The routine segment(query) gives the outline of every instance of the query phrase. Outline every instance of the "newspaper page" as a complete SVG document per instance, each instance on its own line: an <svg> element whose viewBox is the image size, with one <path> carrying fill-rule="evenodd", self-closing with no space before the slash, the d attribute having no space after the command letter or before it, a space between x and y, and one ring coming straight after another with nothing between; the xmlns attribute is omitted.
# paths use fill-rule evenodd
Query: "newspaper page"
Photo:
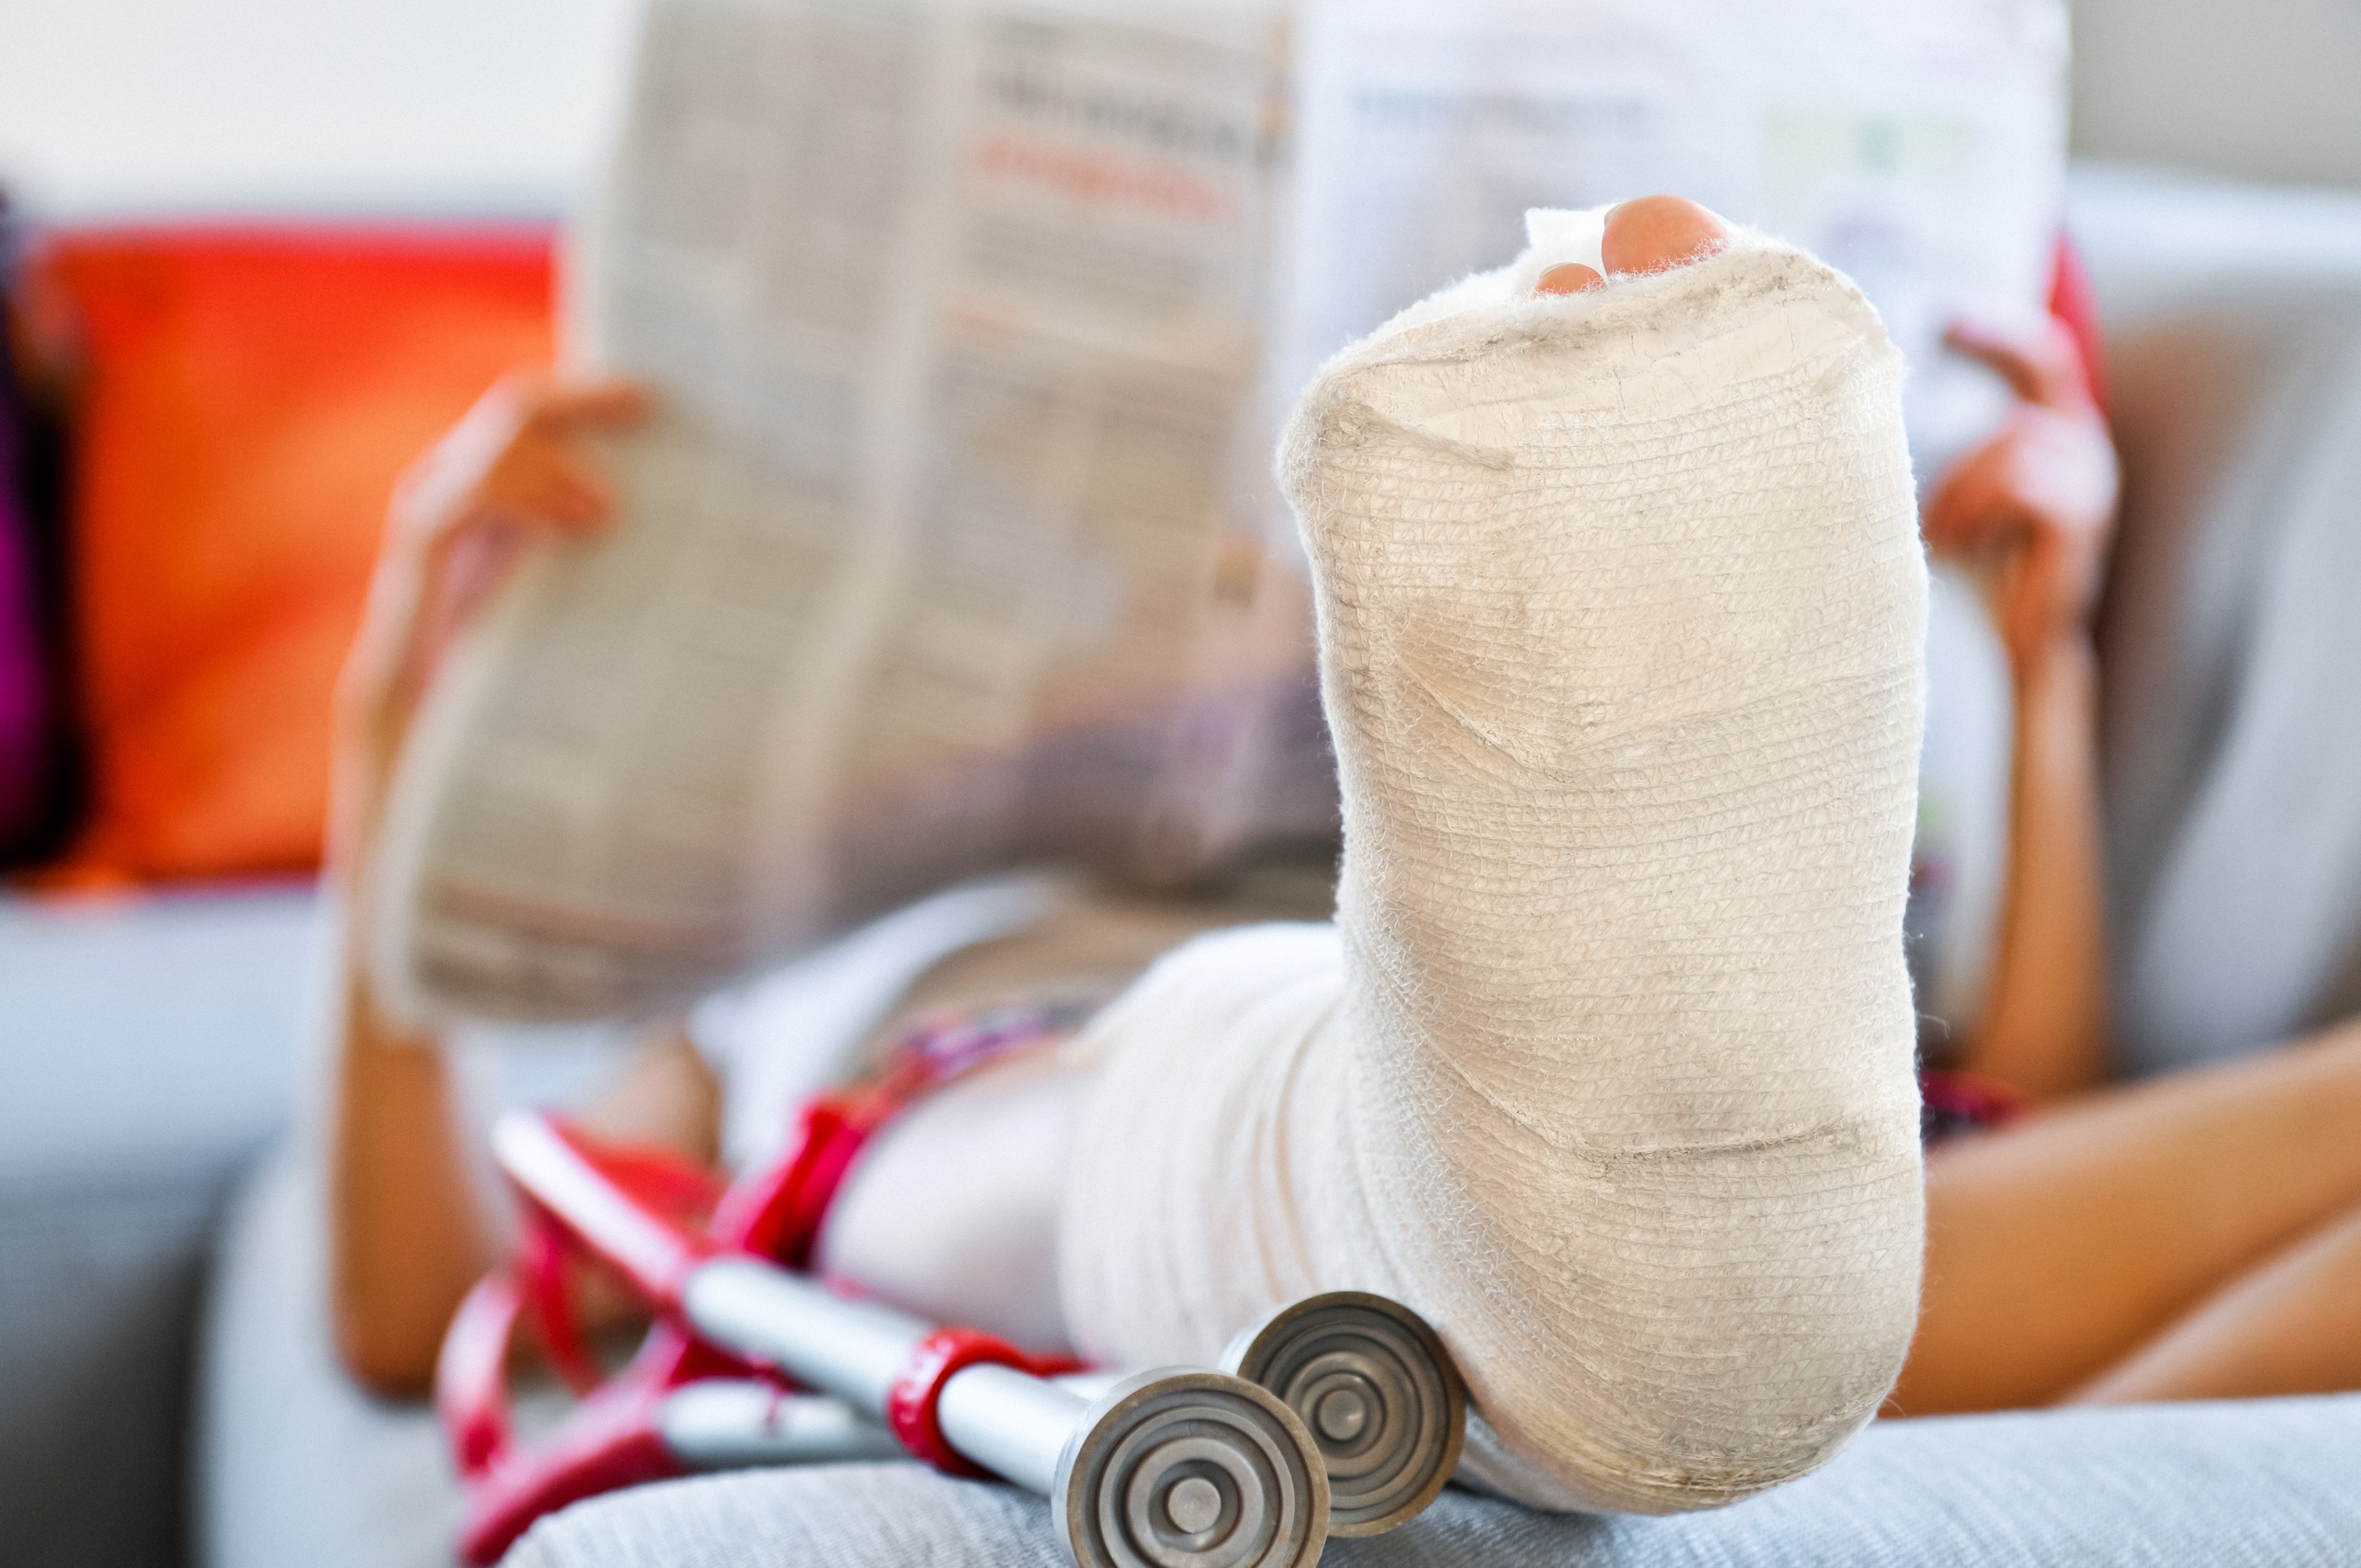
<svg viewBox="0 0 2361 1568"><path fill-rule="evenodd" d="M903 0L659 0L649 11L630 117L602 207L578 236L572 340L583 362L651 384L660 417L604 454L625 503L613 538L532 561L440 676L401 765L372 880L371 959L393 1005L412 1015L586 1016L650 1009L890 903L1044 847L1105 861L1190 861L1206 851L1246 748L1220 733L1305 684L1304 598L1260 559L1257 519L1234 511L1235 474L1262 459L1258 406L1284 61L1277 17L1262 6L909 5Z"/></svg>
<svg viewBox="0 0 2361 1568"><path fill-rule="evenodd" d="M2042 310L2062 214L2068 51L2061 0L1792 0L1768 6L1746 0L1305 0L1298 6L1298 181L1276 394L1288 401L1326 356L1444 284L1509 259L1523 247L1528 208L1586 208L1646 192L1676 192L1815 253L1861 283L1906 356L1908 422L1922 481L1993 425L2005 404L1997 381L1940 347L1943 325L1961 313L2020 323Z"/></svg>
<svg viewBox="0 0 2361 1568"><path fill-rule="evenodd" d="M1334 773L1310 678L1310 614L1292 526L1268 475L1270 436L1318 363L1405 305L1521 247L1524 212L1675 190L1807 247L1861 280L1906 353L1913 447L1929 475L1999 417L2004 390L1938 346L1953 313L2018 319L2040 309L2061 203L2065 44L2059 0L1805 0L1766 10L1740 0L1111 0L997 7L970 0L653 0L614 178L575 256L575 343L588 364L649 379L664 399L660 425L608 454L629 502L617 538L535 560L438 683L398 779L376 877L371 942L379 981L405 1010L544 1018L629 1011L672 1000L845 921L995 862L1048 856L1168 875L1272 837L1334 832Z"/></svg>

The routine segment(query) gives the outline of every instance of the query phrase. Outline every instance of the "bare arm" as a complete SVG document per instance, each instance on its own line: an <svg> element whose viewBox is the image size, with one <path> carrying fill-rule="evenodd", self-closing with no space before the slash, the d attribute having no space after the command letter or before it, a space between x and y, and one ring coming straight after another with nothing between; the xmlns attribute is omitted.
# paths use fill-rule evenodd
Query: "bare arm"
<svg viewBox="0 0 2361 1568"><path fill-rule="evenodd" d="M494 1259L495 1224L474 1176L450 1069L434 1036L402 1028L379 1008L358 955L367 949L357 884L373 842L392 764L444 646L496 587L517 550L532 538L592 535L606 522L610 502L573 444L577 433L639 418L640 394L621 385L568 389L522 379L499 387L405 477L396 498L366 615L337 693L335 805L330 829L329 883L345 912L328 1174L332 1308L336 1343L349 1371L377 1392L405 1395L425 1387L442 1334L461 1296ZM715 1116L711 1083L685 1043L675 1037L643 1056L591 1120L609 1135L664 1141L709 1158Z"/></svg>
<svg viewBox="0 0 2361 1568"><path fill-rule="evenodd" d="M2000 567L1999 614L2016 692L2010 850L1993 984L1982 1022L1956 1064L2045 1099L2093 1086L2104 1077L2108 1014L2096 742L2097 666L2089 631L2119 487L2114 455L2069 335L2053 323L2051 333L2019 340L1956 328L1949 340L2006 378L2023 401L2003 432L1947 476L1927 509L1927 535L1938 554L1996 561Z"/></svg>

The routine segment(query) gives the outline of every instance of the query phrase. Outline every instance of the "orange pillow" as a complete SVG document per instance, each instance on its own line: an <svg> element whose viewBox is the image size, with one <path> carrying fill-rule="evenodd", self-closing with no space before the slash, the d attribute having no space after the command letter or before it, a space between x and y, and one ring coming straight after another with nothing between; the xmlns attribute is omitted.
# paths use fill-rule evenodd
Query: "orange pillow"
<svg viewBox="0 0 2361 1568"><path fill-rule="evenodd" d="M318 864L325 814L331 690L354 632L395 477L504 372L552 357L552 237L546 230L322 228L67 232L45 247L35 281L75 325L87 380L77 420L71 555L82 723L91 781L87 819L63 859L45 878L51 885L303 871Z"/></svg>

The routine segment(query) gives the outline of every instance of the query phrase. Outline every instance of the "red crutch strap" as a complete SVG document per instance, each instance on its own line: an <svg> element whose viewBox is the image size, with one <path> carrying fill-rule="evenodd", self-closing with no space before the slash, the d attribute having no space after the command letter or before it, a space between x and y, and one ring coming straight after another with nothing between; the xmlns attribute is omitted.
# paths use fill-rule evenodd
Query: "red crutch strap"
<svg viewBox="0 0 2361 1568"><path fill-rule="evenodd" d="M889 1393L885 1415L889 1430L912 1455L947 1475L989 1479L991 1473L969 1462L950 1447L941 1431L937 1409L943 1387L956 1373L977 1365L1001 1365L1032 1375L1040 1375L1033 1360L1005 1342L981 1332L946 1328L924 1339Z"/></svg>
<svg viewBox="0 0 2361 1568"><path fill-rule="evenodd" d="M497 1273L479 1282L464 1303L446 1337L437 1366L435 1398L467 1498L459 1544L463 1562L478 1565L492 1564L541 1516L605 1491L684 1473L658 1430L658 1409L668 1392L702 1377L762 1376L761 1372L663 1322L656 1323L631 1364L591 1393L537 1446L522 1445L512 1439L507 1372L511 1339L523 1310L523 1292L514 1277Z"/></svg>
<svg viewBox="0 0 2361 1568"><path fill-rule="evenodd" d="M573 1409L555 1432L536 1448L505 1447L479 1470L465 1477L466 1508L460 1532L460 1555L465 1563L481 1568L496 1563L535 1520L571 1504L615 1489L686 1474L658 1430L657 1410L665 1393L679 1383L679 1365L690 1345L660 1324L633 1363Z"/></svg>
<svg viewBox="0 0 2361 1568"><path fill-rule="evenodd" d="M711 1231L717 1241L807 1273L827 1214L851 1167L876 1127L899 1108L874 1096L844 1095L819 1096L803 1105L785 1157L732 1187L715 1212Z"/></svg>
<svg viewBox="0 0 2361 1568"><path fill-rule="evenodd" d="M453 1453L455 1466L463 1479L479 1476L508 1453L510 1442L506 1365L514 1328L524 1305L523 1292L512 1276L499 1272L482 1278L464 1299L440 1346L434 1378L434 1403Z"/></svg>
<svg viewBox="0 0 2361 1568"><path fill-rule="evenodd" d="M807 1272L829 1209L856 1158L881 1128L910 1105L989 1062L1062 1039L1094 1010L1079 1003L1055 1005L1010 1005L979 1013L950 1008L921 1017L898 1039L877 1076L844 1091L815 1097L801 1108L784 1157L734 1186L715 1211L710 1233L717 1242L771 1259L798 1272Z"/></svg>

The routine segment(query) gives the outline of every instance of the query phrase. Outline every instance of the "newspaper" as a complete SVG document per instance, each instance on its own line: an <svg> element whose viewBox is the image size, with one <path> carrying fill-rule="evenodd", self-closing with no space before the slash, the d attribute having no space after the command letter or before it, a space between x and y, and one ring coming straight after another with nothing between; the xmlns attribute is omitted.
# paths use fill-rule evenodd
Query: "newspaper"
<svg viewBox="0 0 2361 1568"><path fill-rule="evenodd" d="M373 890L376 970L403 1011L544 1017L631 1011L683 996L756 959L968 872L1054 850L1117 868L1166 875L1220 851L1236 760L1270 750L1224 731L1310 702L1302 593L1263 572L1257 516L1233 512L1234 474L1260 460L1259 378L1284 69L1274 14L1201 5L1142 18L1113 8L898 5L886 0L667 0L650 10L630 119L602 207L580 234L572 340L583 361L656 389L659 422L605 454L625 501L611 541L536 560L439 679L395 780Z"/></svg>
<svg viewBox="0 0 2361 1568"><path fill-rule="evenodd" d="M1298 166L1290 281L1281 299L1286 397L1334 349L1457 276L1499 264L1521 248L1530 207L1586 208L1651 192L1676 192L1815 253L1861 284L1905 355L1911 443L1923 481L1993 424L2004 400L1994 379L1939 347L1944 324L1962 313L2020 324L2043 308L2062 214L2068 68L2066 8L2054 0L1311 0L1299 13Z"/></svg>
<svg viewBox="0 0 2361 1568"><path fill-rule="evenodd" d="M1515 252L1523 210L1674 188L1792 235L1856 271L1896 323L2037 301L2055 223L2063 52L2048 0L1955 0L1894 22L1866 0L1814 0L1849 48L1782 43L1776 87L1750 87L1773 27L1735 0L1435 3L1252 0L653 0L624 130L600 203L574 238L568 338L577 363L649 382L661 415L602 454L624 499L612 538L532 559L441 673L400 763L369 885L371 963L390 1004L415 1016L586 1017L664 1007L893 903L989 867L1049 857L1168 882L1272 840L1334 836L1334 782L1312 682L1309 596L1267 467L1276 422L1319 359L1438 285Z"/></svg>

